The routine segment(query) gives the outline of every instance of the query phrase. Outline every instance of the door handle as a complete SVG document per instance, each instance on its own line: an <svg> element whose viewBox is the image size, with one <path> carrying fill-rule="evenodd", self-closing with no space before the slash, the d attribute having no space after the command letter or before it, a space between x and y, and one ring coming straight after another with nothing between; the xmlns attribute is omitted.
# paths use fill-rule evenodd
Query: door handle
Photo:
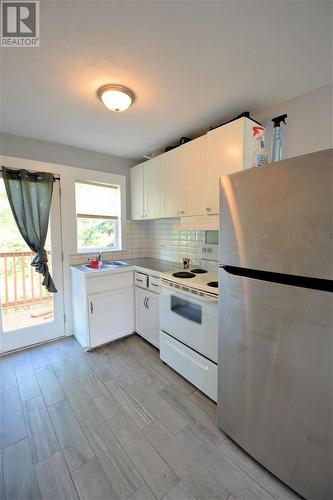
<svg viewBox="0 0 333 500"><path fill-rule="evenodd" d="M149 297L147 297L147 308L149 311Z"/></svg>
<svg viewBox="0 0 333 500"><path fill-rule="evenodd" d="M93 304L91 300L90 302L90 311L92 315L93 313Z"/></svg>
<svg viewBox="0 0 333 500"><path fill-rule="evenodd" d="M145 297L144 300L144 307L147 308L147 297Z"/></svg>

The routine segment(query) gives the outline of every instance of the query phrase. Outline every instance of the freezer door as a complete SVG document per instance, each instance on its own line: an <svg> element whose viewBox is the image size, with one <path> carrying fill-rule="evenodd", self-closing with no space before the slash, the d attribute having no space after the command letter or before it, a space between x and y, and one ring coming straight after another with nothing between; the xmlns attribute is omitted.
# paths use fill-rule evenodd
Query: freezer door
<svg viewBox="0 0 333 500"><path fill-rule="evenodd" d="M221 178L220 220L221 224L221 249L220 264L300 276L327 279L333 279L332 223L333 177L333 149L306 155L275 163L262 168L254 168Z"/></svg>
<svg viewBox="0 0 333 500"><path fill-rule="evenodd" d="M328 500L333 498L332 479L332 451L333 447L332 426L332 330L332 293L283 285L231 275L220 269L220 281L223 285L220 303L219 348L218 421L221 429L263 465L301 495L309 499Z"/></svg>

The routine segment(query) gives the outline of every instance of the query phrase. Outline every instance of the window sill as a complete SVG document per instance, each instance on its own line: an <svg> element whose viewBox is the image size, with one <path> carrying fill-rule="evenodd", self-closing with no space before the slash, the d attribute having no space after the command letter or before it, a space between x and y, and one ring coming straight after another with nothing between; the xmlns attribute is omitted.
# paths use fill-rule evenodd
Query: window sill
<svg viewBox="0 0 333 500"><path fill-rule="evenodd" d="M77 254L78 255L90 255L96 253L108 253L121 252L125 250L121 248L110 249L110 248L88 248L86 249L78 249Z"/></svg>

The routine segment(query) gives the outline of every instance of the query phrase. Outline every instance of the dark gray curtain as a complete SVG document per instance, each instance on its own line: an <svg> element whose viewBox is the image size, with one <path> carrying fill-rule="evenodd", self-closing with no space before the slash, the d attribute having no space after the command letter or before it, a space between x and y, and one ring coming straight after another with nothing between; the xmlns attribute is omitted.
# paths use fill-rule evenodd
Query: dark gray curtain
<svg viewBox="0 0 333 500"><path fill-rule="evenodd" d="M47 254L44 247L48 229L49 218L54 182L53 174L39 172L35 173L24 170L11 170L2 166L2 172L5 186L12 212L19 230L24 240L32 251L36 253L31 264L37 272L41 273L44 278L42 283L48 291L53 293L57 292L51 276L49 272Z"/></svg>

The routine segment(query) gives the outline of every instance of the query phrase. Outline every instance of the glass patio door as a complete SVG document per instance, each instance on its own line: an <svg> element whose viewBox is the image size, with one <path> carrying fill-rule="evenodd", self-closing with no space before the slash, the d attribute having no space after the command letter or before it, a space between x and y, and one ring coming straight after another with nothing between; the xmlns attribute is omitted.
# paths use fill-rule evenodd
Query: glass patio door
<svg viewBox="0 0 333 500"><path fill-rule="evenodd" d="M0 302L1 306L0 329L0 352L5 352L64 336L63 278L62 273L62 259L60 209L59 182L55 182L54 186L48 234L45 248L48 254L49 265L58 293L50 294L42 285L42 275L36 272L31 265L31 261L34 255L25 243L18 230L10 208L3 180L0 175Z"/></svg>

